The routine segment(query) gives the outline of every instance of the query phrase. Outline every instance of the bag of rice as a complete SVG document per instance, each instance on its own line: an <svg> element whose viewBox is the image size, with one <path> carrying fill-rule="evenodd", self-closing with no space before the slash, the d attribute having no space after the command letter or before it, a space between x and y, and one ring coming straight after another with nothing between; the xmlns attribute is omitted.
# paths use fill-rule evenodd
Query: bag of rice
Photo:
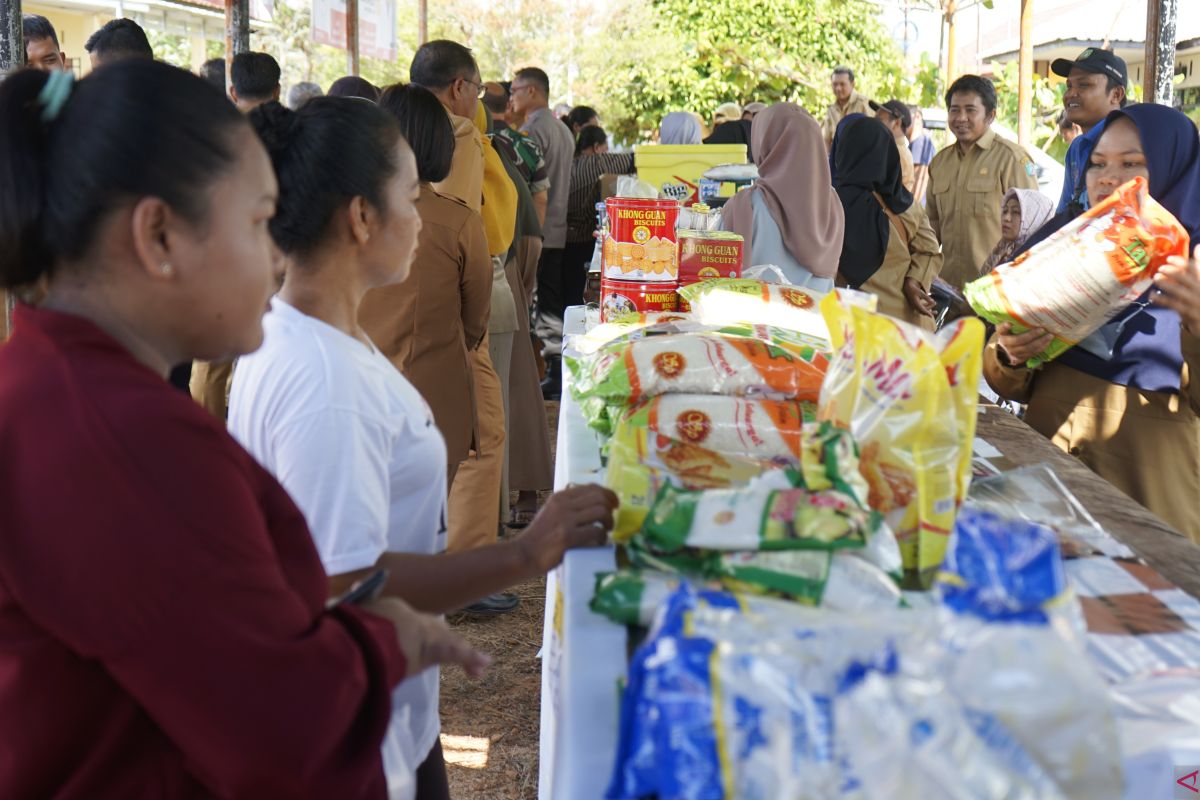
<svg viewBox="0 0 1200 800"><path fill-rule="evenodd" d="M774 284L747 278L722 278L704 281L680 288L677 292L689 303L693 315L702 322L719 325L734 324L762 324L795 330L822 339L828 340L828 332L817 307L824 294L806 288Z"/></svg>
<svg viewBox="0 0 1200 800"><path fill-rule="evenodd" d="M670 393L711 394L770 397L784 399L816 401L828 362L827 354L810 347L781 347L752 338L711 333L696 333L658 336L608 346L592 357L564 359L573 375L571 389L576 399L599 398L610 404L633 404L644 398Z"/></svg>
<svg viewBox="0 0 1200 800"><path fill-rule="evenodd" d="M744 485L774 465L768 460L722 454L696 444L652 433L645 427L622 425L610 441L605 484L621 498L612 535L615 541L624 542L640 529L658 491L668 483L690 489L721 488Z"/></svg>
<svg viewBox="0 0 1200 800"><path fill-rule="evenodd" d="M822 305L836 349L821 394L819 418L849 430L860 446L859 470L869 486L868 506L883 513L900 544L906 583L911 588L930 586L943 558L958 506L966 493L970 474L984 329L978 319L961 319L935 334L884 315L873 314L830 295Z"/></svg>
<svg viewBox="0 0 1200 800"><path fill-rule="evenodd" d="M659 552L670 553L686 547L723 551L740 550L751 551L811 549L863 548L880 524L879 514L864 507L853 495L834 489L812 491L795 486L801 482L799 474L789 470L792 487L778 489L774 482L756 481L744 488L714 489L691 491L667 485L662 488L643 526L644 538Z"/></svg>
<svg viewBox="0 0 1200 800"><path fill-rule="evenodd" d="M1055 336L1047 349L1026 363L1032 368L1054 359L1115 317L1151 287L1154 274L1170 255L1187 256L1189 236L1180 223L1148 194L1147 181L1139 176L1011 263L1003 264L965 287L966 298L980 316L993 323L1011 322L1017 334L1039 326Z"/></svg>
<svg viewBox="0 0 1200 800"><path fill-rule="evenodd" d="M720 395L668 394L652 398L626 412L617 426L642 427L650 433L705 448L723 455L773 462L780 466L793 465L801 460L802 443L801 434L805 422L815 423L816 404L803 402L741 398Z"/></svg>
<svg viewBox="0 0 1200 800"><path fill-rule="evenodd" d="M590 355L615 342L630 341L648 336L713 330L713 326L702 323L690 314L677 312L647 312L624 315L599 325L584 333L571 336L567 343L569 349L584 355Z"/></svg>

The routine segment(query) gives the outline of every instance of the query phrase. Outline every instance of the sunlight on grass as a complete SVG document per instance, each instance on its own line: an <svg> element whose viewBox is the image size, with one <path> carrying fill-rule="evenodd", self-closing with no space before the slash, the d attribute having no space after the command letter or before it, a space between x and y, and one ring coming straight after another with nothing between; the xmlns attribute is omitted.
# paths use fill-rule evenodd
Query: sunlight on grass
<svg viewBox="0 0 1200 800"><path fill-rule="evenodd" d="M485 769L487 766L490 741L486 738L470 736L460 736L443 734L440 738L444 754L444 759L447 765L473 769Z"/></svg>

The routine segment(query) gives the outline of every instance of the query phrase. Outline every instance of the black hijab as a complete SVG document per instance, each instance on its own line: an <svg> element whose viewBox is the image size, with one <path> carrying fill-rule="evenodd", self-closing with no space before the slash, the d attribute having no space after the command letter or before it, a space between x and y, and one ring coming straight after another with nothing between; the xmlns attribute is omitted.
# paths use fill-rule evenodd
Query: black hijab
<svg viewBox="0 0 1200 800"><path fill-rule="evenodd" d="M747 144L748 163L753 163L753 155L751 151L751 131L752 123L748 120L732 120L716 126L710 136L702 141L706 144Z"/></svg>
<svg viewBox="0 0 1200 800"><path fill-rule="evenodd" d="M870 279L883 263L890 237L889 219L872 193L878 193L889 210L898 215L908 210L913 202L912 194L903 186L899 153L892 133L878 119L862 118L849 123L841 130L836 145L836 171L833 184L845 210L845 235L838 271L854 289Z"/></svg>

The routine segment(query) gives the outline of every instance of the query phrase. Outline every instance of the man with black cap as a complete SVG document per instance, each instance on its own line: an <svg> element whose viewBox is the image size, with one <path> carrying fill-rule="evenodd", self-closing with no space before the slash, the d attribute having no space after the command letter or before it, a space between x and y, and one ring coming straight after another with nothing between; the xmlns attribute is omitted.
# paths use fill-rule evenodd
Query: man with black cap
<svg viewBox="0 0 1200 800"><path fill-rule="evenodd" d="M1063 101L1065 121L1077 124L1084 132L1072 141L1066 156L1063 190L1057 210L1061 214L1074 201L1086 208L1088 204L1083 177L1092 149L1102 133L1108 113L1126 106L1128 79L1126 62L1111 51L1097 48L1086 48L1075 60L1057 59L1051 65L1052 72L1066 79Z"/></svg>
<svg viewBox="0 0 1200 800"><path fill-rule="evenodd" d="M906 133L912 121L907 105L894 98L882 104L869 100L869 107L876 112L876 118L890 130L894 138L900 156L903 186L912 194L915 190L915 176L914 163Z"/></svg>

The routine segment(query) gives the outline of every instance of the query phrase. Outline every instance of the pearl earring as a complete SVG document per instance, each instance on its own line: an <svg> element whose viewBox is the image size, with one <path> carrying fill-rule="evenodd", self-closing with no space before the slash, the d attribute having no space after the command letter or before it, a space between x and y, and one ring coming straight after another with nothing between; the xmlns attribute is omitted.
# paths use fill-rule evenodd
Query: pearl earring
<svg viewBox="0 0 1200 800"><path fill-rule="evenodd" d="M165 276L170 276L173 272L173 267L170 262L163 262L160 266L160 272Z"/></svg>

